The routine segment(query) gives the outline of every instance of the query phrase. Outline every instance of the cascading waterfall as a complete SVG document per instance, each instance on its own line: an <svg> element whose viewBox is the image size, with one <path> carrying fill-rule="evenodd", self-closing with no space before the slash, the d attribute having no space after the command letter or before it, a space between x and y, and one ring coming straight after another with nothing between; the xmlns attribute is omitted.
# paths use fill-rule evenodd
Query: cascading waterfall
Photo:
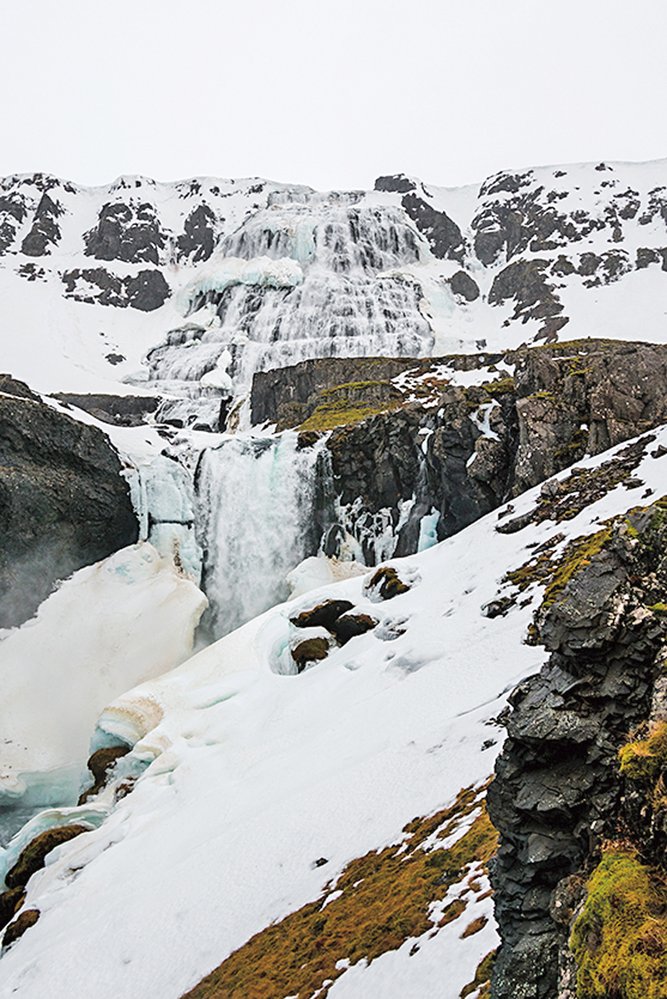
<svg viewBox="0 0 667 999"><path fill-rule="evenodd" d="M214 256L180 295L181 311L198 319L174 331L148 355L149 377L186 400L186 419L216 422L215 384L224 384L223 393L238 394L247 389L254 373L311 358L339 356L425 356L432 351L435 337L420 309L421 285L404 270L429 254L426 245L401 208L365 204L361 194L311 195L301 192L277 195L223 242ZM160 416L170 419L176 411L172 403L165 404ZM178 419L183 421L184 404L178 403Z"/></svg>
<svg viewBox="0 0 667 999"><path fill-rule="evenodd" d="M274 437L234 437L203 453L197 474L197 502L196 521L204 554L204 586L210 602L209 627L213 637L218 638L287 597L289 592L284 576L304 558L317 550L320 528L317 522L317 512L321 504L318 492L318 447L299 449L295 432Z"/></svg>

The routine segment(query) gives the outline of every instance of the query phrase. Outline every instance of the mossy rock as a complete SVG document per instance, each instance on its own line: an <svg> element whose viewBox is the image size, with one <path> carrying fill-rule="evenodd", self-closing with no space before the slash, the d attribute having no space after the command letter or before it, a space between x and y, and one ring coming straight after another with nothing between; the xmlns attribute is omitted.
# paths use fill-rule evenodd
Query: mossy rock
<svg viewBox="0 0 667 999"><path fill-rule="evenodd" d="M316 637L307 639L297 645L291 652L292 657L298 668L299 672L302 672L306 665L311 662L321 661L326 658L329 650L329 643L326 638L320 637Z"/></svg>
<svg viewBox="0 0 667 999"><path fill-rule="evenodd" d="M667 770L667 722L662 721L655 724L645 739L634 741L623 746L619 751L620 769L624 776L631 780L639 780L653 783L657 781L661 774Z"/></svg>
<svg viewBox="0 0 667 999"><path fill-rule="evenodd" d="M636 853L630 849L609 848L588 882L586 900L573 928L570 944L577 966L577 996L581 999L663 999L667 994L667 886L663 872L643 864Z"/></svg>
<svg viewBox="0 0 667 999"><path fill-rule="evenodd" d="M346 613L337 618L333 624L331 630L341 645L345 644L352 638L363 634L371 630L377 626L378 621L368 614L358 613L356 614Z"/></svg>
<svg viewBox="0 0 667 999"><path fill-rule="evenodd" d="M22 851L13 867L8 872L5 879L8 888L24 887L32 875L45 866L46 856L55 848L83 833L90 831L88 826L81 824L57 827L46 830L33 839Z"/></svg>
<svg viewBox="0 0 667 999"><path fill-rule="evenodd" d="M345 613L353 609L354 604L347 600L335 600L331 599L322 602L310 609L301 612L290 620L292 624L299 628L324 627L330 630L338 618Z"/></svg>
<svg viewBox="0 0 667 999"><path fill-rule="evenodd" d="M22 936L28 929L36 924L40 916L39 910L33 908L24 910L19 915L7 928L3 936L2 943L3 949L7 948Z"/></svg>
<svg viewBox="0 0 667 999"><path fill-rule="evenodd" d="M389 566L380 566L373 575L367 585L367 590L372 593L375 592L383 600L391 599L396 596L408 592L411 588L408 584L401 579L396 569Z"/></svg>

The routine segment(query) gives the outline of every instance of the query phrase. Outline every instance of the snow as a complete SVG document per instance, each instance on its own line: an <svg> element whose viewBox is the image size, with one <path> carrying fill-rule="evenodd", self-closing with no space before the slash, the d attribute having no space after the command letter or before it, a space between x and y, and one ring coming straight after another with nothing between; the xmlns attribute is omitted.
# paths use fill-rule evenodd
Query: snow
<svg viewBox="0 0 667 999"><path fill-rule="evenodd" d="M322 555L308 557L303 560L285 576L290 590L289 598L295 598L310 591L335 582L355 576L367 574L368 570L366 566L354 560L344 561Z"/></svg>
<svg viewBox="0 0 667 999"><path fill-rule="evenodd" d="M65 845L44 870L30 881L27 903L42 910L40 921L3 957L0 972L4 990L16 996L90 994L90 968L95 968L95 999L176 998L257 931L316 897L351 858L396 841L405 822L450 803L461 787L482 782L491 771L502 735L492 724L515 683L541 666L544 651L521 643L540 589L525 592L532 603L490 620L483 613L507 570L525 562L534 546L561 530L568 537L596 530L601 519L638 503L647 485L657 496L667 491L667 462L647 456L637 470L642 486L617 488L571 521L557 525L545 521L510 535L497 533L495 512L448 540L406 560L392 562L413 589L387 602L369 602L363 576L328 585L268 611L169 672L115 698L100 715L96 740L122 738L136 745L128 760L146 767L133 792L117 803L100 827ZM454 999L482 956L496 943L492 920L483 932L461 942L462 922L422 941L413 957L407 945L366 967L349 968L335 987L338 995L429 996L444 959L449 977L438 979L438 995ZM353 640L298 676L281 675L280 666L294 632L288 618L327 597L343 598L380 619L381 627ZM538 502L539 488L513 502L518 515ZM113 947L108 945L108 925L114 925ZM667 430L660 430L656 444L667 442ZM318 857L328 858L323 868L312 866ZM595 467L609 455L583 463Z"/></svg>
<svg viewBox="0 0 667 999"><path fill-rule="evenodd" d="M185 660L191 653L194 629L207 601L202 593L149 544L135 544L92 566L79 570L42 604L35 618L8 632L0 644L0 670L3 693L2 760L0 768L0 806L23 798L25 804L45 805L76 799L95 719L107 701L139 681L157 675Z"/></svg>

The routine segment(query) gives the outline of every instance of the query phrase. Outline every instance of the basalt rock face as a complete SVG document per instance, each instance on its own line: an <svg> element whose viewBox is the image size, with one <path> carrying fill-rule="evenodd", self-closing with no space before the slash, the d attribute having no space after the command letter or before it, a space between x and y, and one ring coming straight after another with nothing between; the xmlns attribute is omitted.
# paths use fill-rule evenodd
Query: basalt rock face
<svg viewBox="0 0 667 999"><path fill-rule="evenodd" d="M318 404L323 391L351 382L390 380L405 370L426 368L431 362L399 357L343 357L308 360L291 366L256 373L253 378L250 403L252 423L258 425L266 422L277 423L277 430L298 426L311 415Z"/></svg>
<svg viewBox="0 0 667 999"><path fill-rule="evenodd" d="M101 430L82 424L40 402L24 384L3 377L0 398L0 518L3 528L0 544L0 627L10 627L26 621L53 589L57 581L137 540L138 526L118 456Z"/></svg>
<svg viewBox="0 0 667 999"><path fill-rule="evenodd" d="M375 539L382 530L394 535L396 542L391 554L409 554L417 549L423 516L437 513L437 539L448 537L512 497L549 478L589 454L597 454L667 420L667 348L660 345L606 341L582 341L514 351L503 355L451 356L440 359L412 361L402 358L322 359L256 375L250 402L255 422L276 422L279 428L305 425L304 446L316 439L312 422L323 402L329 405L343 395L354 419L332 429L326 446L336 508L329 515L339 526L327 539L353 534L369 565L388 554L377 550ZM455 371L493 370L503 362L513 370L513 377L479 375L479 385L453 385ZM327 554L336 554L335 544L330 543Z"/></svg>
<svg viewBox="0 0 667 999"><path fill-rule="evenodd" d="M576 344L562 344L547 348L517 352L515 373L516 403L519 437L512 491L517 494L554 474L587 454L596 454L658 425L667 419L667 398L664 392L667 376L667 349L660 345L603 341L583 341Z"/></svg>
<svg viewBox="0 0 667 999"><path fill-rule="evenodd" d="M508 737L496 767L496 777L488 792L489 813L500 834L500 846L492 873L502 945L495 966L492 993L493 999L562 999L571 996L572 960L567 944L573 919L583 894L584 876L597 859L602 841L626 834L627 792L619 771L618 752L631 730L649 717L667 629L664 619L650 609L665 592L667 572L664 556L667 533L664 510L657 505L617 521L608 531L599 553L582 561L563 590L545 601L535 617L540 639L552 656L540 673L519 684L511 696L512 711L507 724ZM639 847L649 843L646 826Z"/></svg>

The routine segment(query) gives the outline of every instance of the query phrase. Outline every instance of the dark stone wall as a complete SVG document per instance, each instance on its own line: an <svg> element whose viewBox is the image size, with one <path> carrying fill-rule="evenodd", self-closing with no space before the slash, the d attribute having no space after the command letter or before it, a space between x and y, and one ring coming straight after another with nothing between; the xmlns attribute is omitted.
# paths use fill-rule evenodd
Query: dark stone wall
<svg viewBox="0 0 667 999"><path fill-rule="evenodd" d="M119 459L105 434L96 428L82 424L44 404L24 385L5 376L0 381L0 552L0 627L16 626L30 617L59 581L81 567L97 561L138 539L138 527Z"/></svg>

